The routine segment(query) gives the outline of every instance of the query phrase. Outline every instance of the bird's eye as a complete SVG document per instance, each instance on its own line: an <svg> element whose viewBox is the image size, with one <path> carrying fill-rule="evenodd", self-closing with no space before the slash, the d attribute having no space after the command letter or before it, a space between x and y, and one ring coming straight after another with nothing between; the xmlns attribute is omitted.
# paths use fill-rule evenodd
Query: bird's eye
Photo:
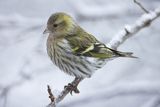
<svg viewBox="0 0 160 107"><path fill-rule="evenodd" d="M57 27L59 25L57 24L53 24L54 27Z"/></svg>

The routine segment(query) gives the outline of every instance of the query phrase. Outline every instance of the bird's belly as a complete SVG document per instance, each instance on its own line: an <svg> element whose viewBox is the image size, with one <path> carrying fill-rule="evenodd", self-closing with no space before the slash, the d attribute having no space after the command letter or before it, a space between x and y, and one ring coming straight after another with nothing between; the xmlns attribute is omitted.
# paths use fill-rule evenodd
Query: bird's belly
<svg viewBox="0 0 160 107"><path fill-rule="evenodd" d="M66 48L62 48L65 46L61 46L53 44L47 44L47 52L53 63L57 66L64 72L68 74L73 76L82 78L91 77L91 76L94 72L96 70L104 66L106 62L105 60L101 60L96 58L80 56L77 56L73 54L72 53L69 48L71 48L66 46L64 47Z"/></svg>
<svg viewBox="0 0 160 107"><path fill-rule="evenodd" d="M64 72L70 75L77 77L84 78L89 77L87 78L91 77L91 76L94 72L96 70L104 66L106 62L105 60L100 60L93 58L90 57L76 56L70 53L66 52L60 52L54 51L52 55L51 54L51 59L53 63L57 66Z"/></svg>

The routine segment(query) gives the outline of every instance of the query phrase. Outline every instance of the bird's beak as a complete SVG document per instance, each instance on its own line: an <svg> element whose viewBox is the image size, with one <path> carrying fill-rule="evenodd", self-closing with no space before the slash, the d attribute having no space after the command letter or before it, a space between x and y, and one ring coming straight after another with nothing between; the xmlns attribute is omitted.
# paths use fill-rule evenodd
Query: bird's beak
<svg viewBox="0 0 160 107"><path fill-rule="evenodd" d="M43 33L44 34L49 33L51 32L47 29L49 28L46 28Z"/></svg>

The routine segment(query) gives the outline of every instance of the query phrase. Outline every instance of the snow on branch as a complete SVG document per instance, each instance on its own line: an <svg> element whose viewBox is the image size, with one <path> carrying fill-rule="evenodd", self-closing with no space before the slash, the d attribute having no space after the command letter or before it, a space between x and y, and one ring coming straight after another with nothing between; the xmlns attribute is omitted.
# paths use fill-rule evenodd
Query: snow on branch
<svg viewBox="0 0 160 107"><path fill-rule="evenodd" d="M151 12L145 14L140 17L135 23L136 24L130 25L126 25L123 30L122 30L116 35L115 36L109 43L107 46L111 47L113 49L117 49L119 45L120 45L126 40L131 37L142 29L149 26L152 22L160 16L160 7Z"/></svg>
<svg viewBox="0 0 160 107"><path fill-rule="evenodd" d="M122 30L118 33L115 36L109 43L107 46L112 47L110 48L116 49L123 43L128 39L144 28L149 26L152 22L160 16L160 7L156 9L155 10L150 12L143 7L140 3L135 0L134 1L137 5L141 7L141 9L145 11L145 14L140 17L135 23L136 24L130 25L125 26L123 30ZM70 90L66 88L64 88L57 97L54 96L51 91L50 86L48 86L48 89L49 97L51 101L51 103L46 107L56 107L56 104L62 101L65 97L71 90ZM72 82L76 82L75 80Z"/></svg>

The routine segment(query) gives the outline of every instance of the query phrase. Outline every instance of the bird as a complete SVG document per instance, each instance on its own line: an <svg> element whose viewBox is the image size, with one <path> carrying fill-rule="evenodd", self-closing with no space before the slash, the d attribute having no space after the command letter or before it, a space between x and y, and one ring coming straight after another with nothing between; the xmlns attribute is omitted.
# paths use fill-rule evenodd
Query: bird
<svg viewBox="0 0 160 107"><path fill-rule="evenodd" d="M75 81L78 83L69 83L67 87L76 93L80 93L77 87L80 82L81 81L86 78L90 78L95 71L101 68L105 65L107 61L120 57L137 58L131 54L134 54L131 52L123 52L112 49L108 47L103 43L97 39L96 38L96 37L91 34L87 32L81 27L77 24L77 23L69 14L62 12L58 12L53 14L49 17L49 18L47 22L47 26L43 33L45 34L48 33L49 35L47 41L47 51L48 55L53 63L54 64L62 71L67 74L75 77Z"/></svg>

